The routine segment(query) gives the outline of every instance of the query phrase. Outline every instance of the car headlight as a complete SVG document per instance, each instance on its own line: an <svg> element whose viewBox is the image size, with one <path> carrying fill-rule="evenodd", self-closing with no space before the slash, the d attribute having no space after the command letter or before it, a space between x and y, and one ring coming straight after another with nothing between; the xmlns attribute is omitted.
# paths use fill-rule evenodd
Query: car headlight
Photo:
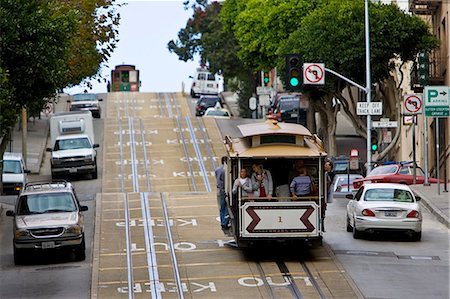
<svg viewBox="0 0 450 299"><path fill-rule="evenodd" d="M69 234L80 235L82 232L82 228L78 225L71 225L73 226L68 226L66 229L66 233Z"/></svg>
<svg viewBox="0 0 450 299"><path fill-rule="evenodd" d="M52 162L54 165L57 164L61 164L61 160L58 158L52 158Z"/></svg>
<svg viewBox="0 0 450 299"><path fill-rule="evenodd" d="M15 232L15 239L19 239L31 237L31 235L29 231L25 229L16 229Z"/></svg>
<svg viewBox="0 0 450 299"><path fill-rule="evenodd" d="M85 158L85 161L91 162L89 161L93 161L93 155L89 155L85 156L84 160Z"/></svg>

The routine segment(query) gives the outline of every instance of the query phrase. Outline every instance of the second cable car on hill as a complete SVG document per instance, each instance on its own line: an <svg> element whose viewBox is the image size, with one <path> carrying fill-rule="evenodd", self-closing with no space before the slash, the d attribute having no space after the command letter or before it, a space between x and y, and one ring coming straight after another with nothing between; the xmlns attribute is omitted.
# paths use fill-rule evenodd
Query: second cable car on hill
<svg viewBox="0 0 450 299"><path fill-rule="evenodd" d="M117 65L114 70L111 71L111 84L108 88L108 92L127 91L139 91L140 85L139 74L139 70L136 69L134 65Z"/></svg>

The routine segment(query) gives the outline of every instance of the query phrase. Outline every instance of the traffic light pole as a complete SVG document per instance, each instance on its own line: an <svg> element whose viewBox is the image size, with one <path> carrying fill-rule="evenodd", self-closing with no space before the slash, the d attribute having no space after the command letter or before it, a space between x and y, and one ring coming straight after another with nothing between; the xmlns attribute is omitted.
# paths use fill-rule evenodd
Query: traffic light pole
<svg viewBox="0 0 450 299"><path fill-rule="evenodd" d="M365 31L366 65L366 102L369 103L371 102L371 81L370 58L370 34L369 27L368 0L365 0ZM371 162L372 164L371 141L371 116L370 113L367 117L367 175L371 171L372 167Z"/></svg>

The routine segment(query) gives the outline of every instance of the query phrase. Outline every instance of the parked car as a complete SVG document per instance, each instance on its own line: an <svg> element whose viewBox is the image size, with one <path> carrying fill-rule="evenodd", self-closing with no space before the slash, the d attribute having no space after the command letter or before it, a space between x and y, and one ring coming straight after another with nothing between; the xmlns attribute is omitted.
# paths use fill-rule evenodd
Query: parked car
<svg viewBox="0 0 450 299"><path fill-rule="evenodd" d="M397 183L409 185L413 185L413 163L409 162L399 162L401 163L396 163L384 165L381 165L373 169L365 178L356 180L353 182L355 189L360 188L363 184L370 183ZM420 167L416 167L416 184L424 184L424 172ZM436 183L439 181L434 178L429 178L429 183Z"/></svg>
<svg viewBox="0 0 450 299"><path fill-rule="evenodd" d="M23 157L21 153L17 153L5 152L1 161L3 164L2 178L3 188L3 194L18 194L27 181L27 174L31 172L27 169L26 169Z"/></svg>
<svg viewBox="0 0 450 299"><path fill-rule="evenodd" d="M210 73L207 69L203 68L198 68L194 76L190 76L193 80L190 92L191 97L197 97L201 95L218 95L219 91L219 82L216 78L215 75Z"/></svg>
<svg viewBox="0 0 450 299"><path fill-rule="evenodd" d="M330 189L330 196L329 200L331 203L334 199L341 198L345 198L347 194L353 194L356 190L355 188L354 190L353 182L355 179L359 179L363 178L363 176L359 174L335 174L333 181L331 184Z"/></svg>
<svg viewBox="0 0 450 299"><path fill-rule="evenodd" d="M220 118L225 119L229 119L231 118L231 114L229 110L225 108L217 107L213 107L206 109L206 110L203 116L203 117Z"/></svg>
<svg viewBox="0 0 450 299"><path fill-rule="evenodd" d="M100 118L101 116L101 108L99 102L103 100L104 99L98 98L97 94L87 93L79 93L81 94L77 94L73 95L71 100L67 100L70 104L70 111L75 111L86 110L91 111L93 117L96 118Z"/></svg>
<svg viewBox="0 0 450 299"><path fill-rule="evenodd" d="M39 182L27 183L19 195L16 201L14 210L8 210L5 215L13 217L13 240L14 264L20 264L27 255L27 251L44 251L68 249L73 249L77 260L85 260L85 246L84 225L82 212L88 210L88 207L80 205L74 189L71 183L64 181L57 182Z"/></svg>
<svg viewBox="0 0 450 299"><path fill-rule="evenodd" d="M302 125L306 127L307 126L306 113L306 109L301 107L301 95L286 95L276 99L276 103L273 107L273 111L272 115L274 115L278 121L283 122L293 123L297 123Z"/></svg>
<svg viewBox="0 0 450 299"><path fill-rule="evenodd" d="M340 156L332 158L333 166L333 172L336 174L347 174L348 172L352 174L359 174L364 177L366 173L366 169L364 165L363 161L358 161L358 168L356 169L352 169L348 170L349 166L349 158L346 156Z"/></svg>
<svg viewBox="0 0 450 299"><path fill-rule="evenodd" d="M353 232L353 236L356 240L361 237L363 233L381 231L399 231L408 233L414 241L420 241L422 233L422 215L420 206L418 202L419 198L415 196L411 189L407 185L387 183L380 183L378 184L366 184L361 187L354 196L347 195L350 200L347 205L347 232Z"/></svg>
<svg viewBox="0 0 450 299"><path fill-rule="evenodd" d="M222 108L222 102L220 97L218 96L201 96L198 101L197 100L195 111L196 109L196 116L203 116L205 112L208 108L215 107L218 103Z"/></svg>

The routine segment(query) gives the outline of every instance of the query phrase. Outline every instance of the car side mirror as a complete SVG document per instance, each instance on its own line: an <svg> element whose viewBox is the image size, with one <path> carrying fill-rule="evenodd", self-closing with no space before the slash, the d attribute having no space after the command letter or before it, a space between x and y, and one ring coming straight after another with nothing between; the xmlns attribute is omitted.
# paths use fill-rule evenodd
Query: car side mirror
<svg viewBox="0 0 450 299"><path fill-rule="evenodd" d="M15 215L14 211L10 210L7 210L6 212L6 216L10 216L11 217L15 216Z"/></svg>
<svg viewBox="0 0 450 299"><path fill-rule="evenodd" d="M80 206L80 210L81 212L88 211L88 206Z"/></svg>
<svg viewBox="0 0 450 299"><path fill-rule="evenodd" d="M99 144L93 144L93 148L99 148Z"/></svg>
<svg viewBox="0 0 450 299"><path fill-rule="evenodd" d="M68 103L69 103L72 101L70 100L65 101Z"/></svg>
<svg viewBox="0 0 450 299"><path fill-rule="evenodd" d="M192 76L187 77L193 79L193 76Z"/></svg>
<svg viewBox="0 0 450 299"><path fill-rule="evenodd" d="M353 194L346 194L345 197L346 198L351 200L354 199Z"/></svg>
<svg viewBox="0 0 450 299"><path fill-rule="evenodd" d="M50 148L46 148L47 153L48 152L52 152L52 149Z"/></svg>
<svg viewBox="0 0 450 299"><path fill-rule="evenodd" d="M26 174L31 173L31 170L26 169L25 168L24 173L28 173Z"/></svg>
<svg viewBox="0 0 450 299"><path fill-rule="evenodd" d="M101 98L99 99L97 100L99 101L103 101L103 99Z"/></svg>
<svg viewBox="0 0 450 299"><path fill-rule="evenodd" d="M420 196L416 195L416 197L415 195L416 201L420 201L422 198Z"/></svg>

